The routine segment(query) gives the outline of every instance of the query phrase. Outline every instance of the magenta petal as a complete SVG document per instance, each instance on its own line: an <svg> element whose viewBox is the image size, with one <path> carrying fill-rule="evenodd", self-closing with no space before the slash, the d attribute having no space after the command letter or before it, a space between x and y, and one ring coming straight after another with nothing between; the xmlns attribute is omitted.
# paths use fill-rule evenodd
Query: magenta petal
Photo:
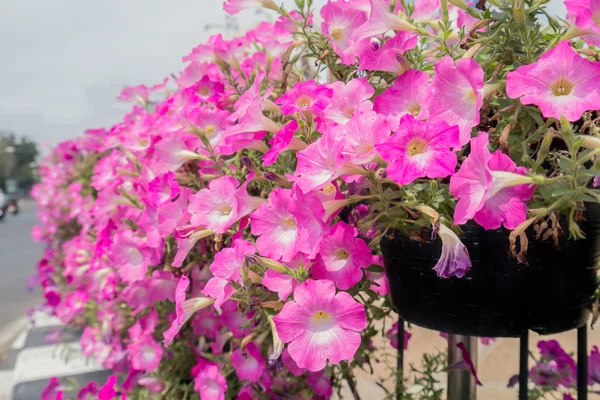
<svg viewBox="0 0 600 400"><path fill-rule="evenodd" d="M457 344L457 346L460 350L461 351L464 362L472 375L479 386L483 386L478 377L474 366L469 353L466 348L464 344L464 343L461 342ZM459 362L457 365L460 364Z"/></svg>

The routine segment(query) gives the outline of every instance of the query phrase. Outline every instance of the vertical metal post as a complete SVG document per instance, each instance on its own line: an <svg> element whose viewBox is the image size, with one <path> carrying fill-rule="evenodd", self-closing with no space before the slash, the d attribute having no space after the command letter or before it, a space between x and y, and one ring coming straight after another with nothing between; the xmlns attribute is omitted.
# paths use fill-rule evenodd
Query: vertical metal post
<svg viewBox="0 0 600 400"><path fill-rule="evenodd" d="M528 374L529 344L529 333L527 330L520 338L519 365L519 400L528 400Z"/></svg>
<svg viewBox="0 0 600 400"><path fill-rule="evenodd" d="M582 327L578 328L577 333L577 400L587 400L588 372L587 338L587 324Z"/></svg>
<svg viewBox="0 0 600 400"><path fill-rule="evenodd" d="M398 323L398 332L397 337L398 341L397 356L397 365L396 388L396 400L401 400L402 395L403 391L403 375L404 353L404 329L405 321L399 316Z"/></svg>
<svg viewBox="0 0 600 400"><path fill-rule="evenodd" d="M476 400L476 384L474 379L469 370L465 368L450 368L448 372L448 400ZM477 338L468 336L450 334L448 338L448 357L449 366L452 366L460 362L464 361L460 350L457 346L458 343L463 343L470 356L475 368L477 364Z"/></svg>

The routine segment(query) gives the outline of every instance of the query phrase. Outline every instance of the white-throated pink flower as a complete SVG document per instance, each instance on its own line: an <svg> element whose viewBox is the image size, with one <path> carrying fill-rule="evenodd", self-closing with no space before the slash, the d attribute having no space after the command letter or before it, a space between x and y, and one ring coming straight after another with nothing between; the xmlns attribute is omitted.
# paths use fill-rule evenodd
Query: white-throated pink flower
<svg viewBox="0 0 600 400"><path fill-rule="evenodd" d="M338 222L332 226L327 235L321 240L319 252L311 269L311 275L318 279L328 279L334 281L339 289L346 290L352 287L362 279L363 275L363 268L367 268L371 264L372 258L370 249L363 239L358 238L358 230L354 227L349 225L344 222Z"/></svg>
<svg viewBox="0 0 600 400"><path fill-rule="evenodd" d="M530 199L534 191L533 180L525 175L526 171L525 167L517 167L513 161L497 149L492 155L488 148L488 135L482 132L476 137L471 140L471 152L458 171L450 178L450 191L458 200L455 210L454 219L454 224L461 225L472 219L486 229L496 229L503 225L508 229L513 229L526 219L527 206L525 201Z"/></svg>
<svg viewBox="0 0 600 400"><path fill-rule="evenodd" d="M417 120L414 116L407 114L400 121L399 130L384 143L375 146L382 158L389 163L386 169L388 178L401 185L410 183L420 177L437 178L443 178L454 173L457 161L456 154L450 149L459 146L459 130L457 126L450 126L444 122L424 122Z"/></svg>
<svg viewBox="0 0 600 400"><path fill-rule="evenodd" d="M537 105L541 110L544 117L560 119L563 115L568 121L577 121L585 111L597 109L600 102L600 62L590 61L581 57L571 47L569 41L562 41L555 47L542 54L539 61L532 64L522 66L507 74L506 90L509 97L520 99L521 103Z"/></svg>
<svg viewBox="0 0 600 400"><path fill-rule="evenodd" d="M294 301L287 302L279 313L273 318L281 340L288 344L287 348L291 357L296 363L299 368L306 368L313 372L322 370L326 365L328 360L334 364L338 363L343 360L351 360L362 342L360 332L367 327L367 319L364 307L345 292L336 293L334 282L324 279L319 281L309 280L298 286L294 292Z"/></svg>
<svg viewBox="0 0 600 400"><path fill-rule="evenodd" d="M472 127L478 125L480 120L480 110L483 100L484 72L476 61L472 59L458 59L455 64L451 57L447 56L434 64L435 73L431 85L431 101L429 107L430 122L444 121L449 125L457 125L459 129L459 142L460 146L469 142Z"/></svg>

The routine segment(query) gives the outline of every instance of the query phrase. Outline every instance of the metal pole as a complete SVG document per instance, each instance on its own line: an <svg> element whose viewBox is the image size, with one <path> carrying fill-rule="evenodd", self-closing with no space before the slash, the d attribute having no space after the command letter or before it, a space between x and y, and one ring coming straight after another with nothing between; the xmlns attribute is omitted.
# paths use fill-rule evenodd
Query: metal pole
<svg viewBox="0 0 600 400"><path fill-rule="evenodd" d="M397 337L398 341L397 356L397 365L396 388L396 400L401 400L403 389L403 374L404 352L404 326L405 324L403 319L399 316L398 323L398 332Z"/></svg>
<svg viewBox="0 0 600 400"><path fill-rule="evenodd" d="M578 328L577 333L577 386L578 400L587 400L588 368L587 345L587 324L582 327Z"/></svg>
<svg viewBox="0 0 600 400"><path fill-rule="evenodd" d="M465 368L450 368L448 372L448 400L476 400L476 383L469 370ZM452 366L460 362L464 361L460 350L457 346L458 343L463 343L470 356L475 368L477 364L477 338L468 336L450 334L448 340L448 354L449 366Z"/></svg>
<svg viewBox="0 0 600 400"><path fill-rule="evenodd" d="M519 400L528 400L528 373L529 343L528 330L521 336L520 341L519 364Z"/></svg>

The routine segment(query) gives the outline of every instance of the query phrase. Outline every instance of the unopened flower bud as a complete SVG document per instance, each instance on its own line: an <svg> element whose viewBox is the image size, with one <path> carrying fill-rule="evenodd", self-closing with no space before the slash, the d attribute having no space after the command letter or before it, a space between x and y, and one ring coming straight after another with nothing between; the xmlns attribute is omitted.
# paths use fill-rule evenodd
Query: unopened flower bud
<svg viewBox="0 0 600 400"><path fill-rule="evenodd" d="M266 257L262 257L257 255L251 254L245 254L245 259L248 263L258 265L264 268L271 269L278 272L283 273L288 273L289 268L282 264L276 261L270 259Z"/></svg>
<svg viewBox="0 0 600 400"><path fill-rule="evenodd" d="M254 165L251 159L245 155L241 157L241 163L247 168L252 171L254 170Z"/></svg>
<svg viewBox="0 0 600 400"><path fill-rule="evenodd" d="M523 0L513 0L512 9L513 16L518 23L522 26L526 26L526 19L524 9Z"/></svg>
<svg viewBox="0 0 600 400"><path fill-rule="evenodd" d="M268 171L263 174L264 178L279 185L285 187L290 188L292 187L292 183L290 182L284 177L275 173Z"/></svg>
<svg viewBox="0 0 600 400"><path fill-rule="evenodd" d="M540 164L544 161L547 155L554 137L554 129L550 128L546 133L543 138L537 153L537 163Z"/></svg>
<svg viewBox="0 0 600 400"><path fill-rule="evenodd" d="M269 361L268 362L269 366L275 367L278 369L284 366L281 360L281 356L284 348L284 344L281 340L279 336L272 316L269 316L268 318L271 330L273 341L273 351L269 357Z"/></svg>

